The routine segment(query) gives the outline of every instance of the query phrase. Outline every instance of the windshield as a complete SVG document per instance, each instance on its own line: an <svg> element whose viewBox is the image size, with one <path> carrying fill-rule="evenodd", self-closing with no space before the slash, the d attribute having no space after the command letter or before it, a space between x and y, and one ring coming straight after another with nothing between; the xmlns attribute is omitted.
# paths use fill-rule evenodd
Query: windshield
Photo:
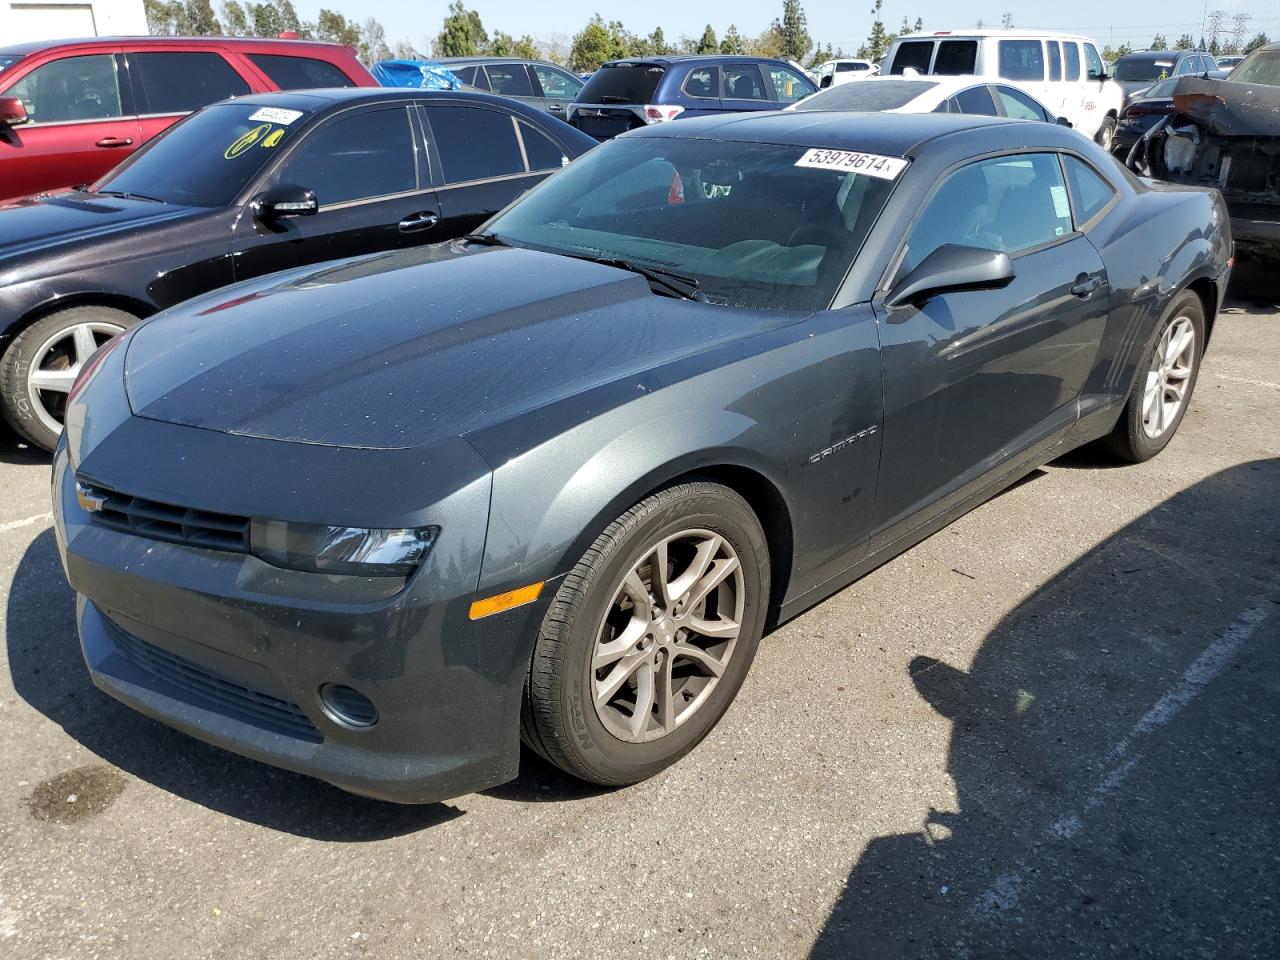
<svg viewBox="0 0 1280 960"><path fill-rule="evenodd" d="M1250 82L1273 86L1280 86L1280 49L1275 50L1258 50L1244 59L1231 73L1229 79L1234 82Z"/></svg>
<svg viewBox="0 0 1280 960"><path fill-rule="evenodd" d="M136 194L170 203L202 207L228 206L304 124L306 115L296 110L228 102L207 107L174 126L96 184L93 190Z"/></svg>
<svg viewBox="0 0 1280 960"><path fill-rule="evenodd" d="M828 307L895 180L799 164L853 159L859 155L781 145L696 139L644 137L616 139L593 150L539 186L489 223L487 230L505 243L572 255L628 260L694 278L707 301L743 307L811 311ZM878 163L881 172L895 162Z"/></svg>
<svg viewBox="0 0 1280 960"><path fill-rule="evenodd" d="M874 111L893 110L904 106L937 85L935 81L886 79L872 78L864 82L828 88L796 104L796 110L827 110Z"/></svg>
<svg viewBox="0 0 1280 960"><path fill-rule="evenodd" d="M1171 77L1174 67L1173 59L1123 58L1115 64L1114 77L1117 81L1156 81Z"/></svg>
<svg viewBox="0 0 1280 960"><path fill-rule="evenodd" d="M1171 97L1173 89L1177 86L1180 78L1170 78L1155 84L1146 90L1140 92L1136 99L1146 100L1153 99L1165 99Z"/></svg>
<svg viewBox="0 0 1280 960"><path fill-rule="evenodd" d="M612 103L645 104L652 102L654 93L665 72L665 67L650 63L628 63L604 64L592 75L578 95L578 102L603 104Z"/></svg>

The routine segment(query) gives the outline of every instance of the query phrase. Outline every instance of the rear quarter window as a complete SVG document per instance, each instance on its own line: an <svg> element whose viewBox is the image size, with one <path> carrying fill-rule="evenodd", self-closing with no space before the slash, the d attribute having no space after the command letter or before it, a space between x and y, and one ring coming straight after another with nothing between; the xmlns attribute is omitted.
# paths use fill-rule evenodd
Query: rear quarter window
<svg viewBox="0 0 1280 960"><path fill-rule="evenodd" d="M355 82L333 64L319 59L286 55L250 54L249 59L257 67L281 90L345 87L355 87Z"/></svg>
<svg viewBox="0 0 1280 960"><path fill-rule="evenodd" d="M967 75L976 73L976 66L978 45L976 40L947 40L939 43L933 66L932 73L940 75Z"/></svg>
<svg viewBox="0 0 1280 960"><path fill-rule="evenodd" d="M935 43L931 41L905 41L899 44L889 71L892 74L901 74L908 68L912 68L923 74L928 73Z"/></svg>
<svg viewBox="0 0 1280 960"><path fill-rule="evenodd" d="M581 102L605 104L612 103L643 104L652 102L656 91L665 73L665 68L658 64L621 62L614 64L605 64L587 81L578 97Z"/></svg>

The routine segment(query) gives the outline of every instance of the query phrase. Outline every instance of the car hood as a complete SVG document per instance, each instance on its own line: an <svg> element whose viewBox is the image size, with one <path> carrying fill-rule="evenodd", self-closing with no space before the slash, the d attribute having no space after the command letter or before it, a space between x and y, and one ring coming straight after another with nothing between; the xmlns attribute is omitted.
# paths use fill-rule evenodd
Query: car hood
<svg viewBox="0 0 1280 960"><path fill-rule="evenodd" d="M654 296L645 280L632 272L527 249L441 246L372 256L284 274L207 295L150 320L134 333L126 358L126 384L131 407L137 416L241 435L348 447L395 448L422 446L478 429L759 328L758 316L723 307Z"/></svg>
<svg viewBox="0 0 1280 960"><path fill-rule="evenodd" d="M200 212L194 208L152 202L70 192L23 199L0 204L0 261L25 254L39 252L62 244L107 237L135 230L142 226L192 216Z"/></svg>

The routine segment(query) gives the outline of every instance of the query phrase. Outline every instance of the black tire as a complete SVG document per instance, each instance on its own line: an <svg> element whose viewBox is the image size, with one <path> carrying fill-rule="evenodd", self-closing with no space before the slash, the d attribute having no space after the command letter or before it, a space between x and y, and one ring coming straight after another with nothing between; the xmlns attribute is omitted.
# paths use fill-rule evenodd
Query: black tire
<svg viewBox="0 0 1280 960"><path fill-rule="evenodd" d="M1115 131L1117 127L1117 118L1110 116L1106 116L1095 135L1095 142L1110 152L1112 149Z"/></svg>
<svg viewBox="0 0 1280 960"><path fill-rule="evenodd" d="M1129 399L1113 431L1105 440L1105 444L1116 456L1128 462L1139 463L1151 459L1167 446L1175 434L1191 402L1205 346L1206 324L1203 303L1193 291L1183 291L1175 297L1157 324L1153 338L1142 355ZM1144 426L1144 398L1149 370L1166 330L1173 326L1181 317L1189 320L1194 331L1193 357L1183 399L1176 413L1158 437L1150 436Z"/></svg>
<svg viewBox="0 0 1280 960"><path fill-rule="evenodd" d="M69 331L82 324L100 325L104 332L109 327L124 330L138 322L138 317L121 310L103 306L80 306L57 311L31 324L15 337L0 359L0 411L8 423L21 438L46 450L51 450L56 446L60 433L44 422L32 399L29 379L41 347L62 330ZM44 408L58 418L57 398L49 397Z"/></svg>
<svg viewBox="0 0 1280 960"><path fill-rule="evenodd" d="M716 725L738 692L752 662L764 627L770 589L769 550L759 520L743 498L720 484L696 481L669 487L639 502L607 527L563 581L542 624L529 671L522 715L522 739L538 754L571 775L595 784L618 786L646 780L683 757ZM596 672L590 668L599 629L625 576L663 539L694 528L720 536L738 555L745 601L738 638L719 679L688 718L669 732L647 742L629 742L614 735L599 717L592 698Z"/></svg>

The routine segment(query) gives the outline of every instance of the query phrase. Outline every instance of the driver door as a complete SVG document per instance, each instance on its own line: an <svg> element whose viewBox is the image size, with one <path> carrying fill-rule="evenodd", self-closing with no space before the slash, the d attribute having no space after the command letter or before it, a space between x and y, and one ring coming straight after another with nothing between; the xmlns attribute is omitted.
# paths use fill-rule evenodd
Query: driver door
<svg viewBox="0 0 1280 960"><path fill-rule="evenodd" d="M1059 156L1053 152L999 156L954 170L926 203L910 231L892 287L940 245L952 244L1004 251L1011 257L1016 277L1000 289L947 292L889 308L881 297L874 303L881 322L884 405L883 448L871 551L894 543L1028 462L1043 462L1076 419L1078 397L1095 358L1108 314L1108 292L1102 259L1087 238L1075 229Z"/></svg>
<svg viewBox="0 0 1280 960"><path fill-rule="evenodd" d="M239 280L317 262L429 243L439 239L439 206L430 187L425 146L411 107L402 104L359 108L341 113L308 133L261 183L259 192L278 183L296 184L314 191L320 206L317 214L265 221L246 209L235 230L235 278Z"/></svg>

